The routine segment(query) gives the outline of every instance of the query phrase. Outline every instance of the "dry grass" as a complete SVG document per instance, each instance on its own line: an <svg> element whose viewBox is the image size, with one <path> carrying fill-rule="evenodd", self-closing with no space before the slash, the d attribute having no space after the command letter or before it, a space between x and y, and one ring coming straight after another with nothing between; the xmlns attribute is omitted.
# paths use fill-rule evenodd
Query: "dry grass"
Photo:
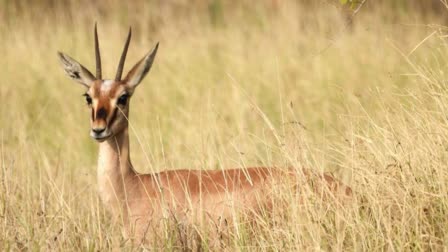
<svg viewBox="0 0 448 252"><path fill-rule="evenodd" d="M288 1L274 6L275 1L241 3L234 6L203 1L190 5L181 1L168 4L153 2L128 5L113 0L105 4L72 4L25 8L3 1L0 56L2 79L0 87L0 249L5 250L106 250L116 248L134 249L121 236L120 223L113 222L98 198L96 190L96 144L88 136L88 111L81 96L83 88L67 79L57 61L56 51L61 49L93 69L93 23L98 21L105 76L113 76L128 26L133 25L135 34L128 56L128 67L160 41L159 53L152 70L132 99L131 111L133 163L140 172L178 168L214 168L265 165L308 167L332 172L356 191L354 203L345 207L309 200L307 205L298 205L286 191L272 216L259 219L256 234L248 224L234 229L227 245L230 250L396 250L445 250L448 245L448 126L446 121L448 105L447 72L447 30L436 15L366 7L358 16L352 29L343 30L345 19L334 5L323 2L307 6ZM164 232L158 246L169 250L185 244L174 228Z"/></svg>

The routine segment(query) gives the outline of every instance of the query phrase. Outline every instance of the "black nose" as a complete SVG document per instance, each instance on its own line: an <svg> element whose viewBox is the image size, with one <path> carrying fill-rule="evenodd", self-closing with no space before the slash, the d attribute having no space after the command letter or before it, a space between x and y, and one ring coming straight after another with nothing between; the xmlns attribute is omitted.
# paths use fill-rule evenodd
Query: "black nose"
<svg viewBox="0 0 448 252"><path fill-rule="evenodd" d="M96 134L100 134L105 131L106 128L93 128L92 131Z"/></svg>

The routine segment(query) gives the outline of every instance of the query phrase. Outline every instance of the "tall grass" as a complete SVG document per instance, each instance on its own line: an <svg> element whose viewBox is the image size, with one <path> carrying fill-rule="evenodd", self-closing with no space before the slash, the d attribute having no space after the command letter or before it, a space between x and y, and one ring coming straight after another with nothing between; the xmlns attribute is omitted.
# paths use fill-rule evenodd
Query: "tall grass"
<svg viewBox="0 0 448 252"><path fill-rule="evenodd" d="M446 27L440 25L443 21L439 15L382 8L365 8L357 16L352 29L344 29L345 19L337 5L327 3L301 4L291 1L242 2L233 5L223 1L198 1L192 4L180 0L167 3L155 1L126 4L120 1L68 3L50 2L46 5L28 5L2 1L1 24L0 145L0 249L104 250L118 248L133 249L122 237L120 223L112 221L96 193L96 144L88 136L89 114L82 97L83 88L67 79L57 61L56 52L61 49L93 70L93 24L98 21L104 76L113 76L128 27L132 25L134 34L127 60L128 68L160 41L159 53L149 75L136 91L131 104L131 146L134 165L141 172L181 168L210 169L261 165L306 167L320 171L329 171L353 188L355 194L353 203L343 207L319 202L301 205L291 199L290 193L281 189L281 203L272 216L261 218L255 232L250 225L233 232L227 245L228 250L304 250L444 250L448 244L448 187L447 66ZM183 244L179 235L166 231L157 246L167 249L176 249Z"/></svg>

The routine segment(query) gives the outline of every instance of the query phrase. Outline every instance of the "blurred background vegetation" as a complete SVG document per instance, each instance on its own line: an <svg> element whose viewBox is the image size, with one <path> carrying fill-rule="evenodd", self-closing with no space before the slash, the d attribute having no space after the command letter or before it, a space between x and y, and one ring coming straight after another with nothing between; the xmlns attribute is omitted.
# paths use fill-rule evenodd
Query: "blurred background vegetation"
<svg viewBox="0 0 448 252"><path fill-rule="evenodd" d="M140 17L151 14L151 19L154 30L161 29L164 23L180 20L188 16L195 16L203 21L213 25L223 25L230 22L233 17L240 15L261 17L265 13L278 14L284 6L292 3L297 7L313 9L336 8L347 15L361 4L365 6L366 12L383 12L385 17L397 18L404 13L410 21L417 15L430 20L435 17L447 20L446 9L446 0L398 0L394 1L382 0L342 0L292 1L270 0L253 1L245 0L233 2L222 0L194 0L190 1L184 0L151 0L145 1L141 0L126 2L114 0L102 1L58 1L54 0L32 1L17 1L1 0L0 18L5 25L15 25L30 19L39 19L38 23L60 19L75 22L82 20L90 22L91 16L104 18L118 22L138 23Z"/></svg>
<svg viewBox="0 0 448 252"><path fill-rule="evenodd" d="M93 24L98 23L104 76L113 77L129 25L134 29L125 71L160 40L160 48L153 68L132 98L130 119L132 156L135 167L142 172L179 168L219 168L264 165L308 167L332 172L357 192L357 205L348 211L344 231L336 229L330 216L298 226L293 214L273 228L260 229L260 236L236 241L235 247L265 246L274 250L290 248L329 250L334 245L343 250L375 250L379 249L440 250L447 247L448 175L448 130L446 124L447 100L448 10L446 0L368 0L358 9L360 2L333 0L301 1L262 0L256 1L188 0L119 1L14 1L0 0L0 71L2 78L0 86L0 159L1 163L0 212L0 248L77 250L104 249L122 245L120 227L111 222L96 193L96 172L97 144L89 138L89 112L81 95L84 90L65 76L55 54L60 49L90 68L94 69Z"/></svg>
<svg viewBox="0 0 448 252"><path fill-rule="evenodd" d="M85 121L85 117L78 116L79 99L66 100L80 90L64 78L54 54L58 50L64 51L92 69L93 65L92 28L96 21L99 26L105 76L112 76L127 28L133 26L133 40L126 67L131 65L157 42L161 41L161 50L155 65L154 77L148 77L148 84L142 85L139 98L148 102L137 106L132 111L146 110L145 116L131 116L138 128L159 127L164 136L164 144L173 145L170 137L177 124L190 123L200 118L187 116L197 111L204 98L204 94L209 93L210 105L219 112L227 127L216 129L234 136L235 123L240 121L239 135L246 135L243 129L259 130L259 121L246 121L254 113L244 109L237 119L233 112L240 110L237 104L231 110L221 111L228 105L226 99L238 96L233 102L258 106L279 127L290 121L300 120L308 130L308 135L318 142L327 141L330 135L340 135L338 113L357 113L358 108L348 104L357 101L375 114L375 97L368 89L376 87L387 90L413 86L415 81L402 74L409 69L400 54L412 51L416 45L433 31L444 31L447 18L444 2L433 0L365 1L359 12L353 13L359 5L343 4L338 0L300 1L286 1L272 0L231 2L222 0L170 1L13 1L2 0L0 11L3 62L8 84L0 87L5 100L13 100L17 91L33 91L28 94L20 94L16 99L23 101L15 107L26 116L27 128L32 127L39 116L47 118L39 122L50 128L54 124L65 125L57 115L74 115L69 127ZM61 141L45 131L38 131L39 142L57 148ZM16 128L7 118L8 111L2 110L3 129ZM172 135L181 142L197 142L189 137L190 132L177 131L185 136ZM410 56L418 60L427 60L424 50L414 50ZM283 106L293 106L294 115L287 118L282 114ZM96 149L95 145L82 130L79 135L84 136L90 149ZM88 163L92 163L96 157L93 150ZM44 105L49 106L41 111L33 111ZM161 116L160 126L154 119ZM156 137L151 145L159 144ZM169 121L173 114L177 121ZM150 83L153 78L160 83Z"/></svg>

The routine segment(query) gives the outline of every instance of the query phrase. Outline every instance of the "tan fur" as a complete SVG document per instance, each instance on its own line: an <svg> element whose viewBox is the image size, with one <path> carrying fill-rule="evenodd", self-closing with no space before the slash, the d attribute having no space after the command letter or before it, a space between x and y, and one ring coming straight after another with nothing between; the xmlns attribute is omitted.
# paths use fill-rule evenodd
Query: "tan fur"
<svg viewBox="0 0 448 252"><path fill-rule="evenodd" d="M114 215L123 217L127 236L138 242L143 241L145 237L154 237L152 226L160 226L160 222L165 218L174 216L190 224L206 215L212 225L222 219L231 221L238 212L242 213L256 211L263 207L271 208L270 202L272 194L271 189L278 183L284 182L286 177L295 181L301 181L300 175L292 169L284 171L280 169L261 167L208 171L204 170L178 170L149 174L139 174L133 169L130 158L128 127L128 106L121 108L114 122L110 122L113 111L117 106L116 101L121 94L127 90L126 84L118 81L111 82L107 88L102 88L104 81L100 80L92 83L87 93L93 98L92 108L95 113L100 108L105 108L108 113L106 119L92 119L92 128L105 125L112 132L112 136L99 144L98 172L98 188L101 199ZM347 196L351 196L351 189L340 183L328 174L324 174L314 186L314 191L320 194L328 190ZM304 171L305 178L311 176L310 171ZM299 193L302 187L296 184L295 189Z"/></svg>
<svg viewBox="0 0 448 252"><path fill-rule="evenodd" d="M303 186L302 182L309 179L312 174L308 171L298 172L293 169L284 170L273 168L257 167L210 171L202 170L178 170L147 174L139 174L133 169L130 158L128 127L129 100L124 104L117 104L120 97L130 98L136 87L150 70L157 51L158 45L135 65L123 80L94 80L92 74L80 64L70 57L62 53L58 54L65 71L71 78L87 87L86 99L91 102L91 135L99 142L98 175L98 188L101 199L114 216L119 216L123 218L127 235L140 242L146 236L154 236L152 226L159 226L160 221L170 216L187 223L192 223L206 215L212 223L222 219L231 220L239 213L252 212L264 207L268 210L272 210L274 206L270 203L273 188L280 183L291 182L291 188L300 193ZM351 196L351 189L327 174L317 177L318 182L311 186L313 191L325 197L337 195ZM97 77L102 75L96 29L95 29L97 60ZM122 58L123 64L127 49L126 45ZM131 32L129 32L127 43L129 43ZM121 75L122 63L118 71Z"/></svg>
<svg viewBox="0 0 448 252"><path fill-rule="evenodd" d="M134 171L129 156L129 139L127 129L112 138L100 143L98 166L98 180L100 196L104 203L109 206L114 214L123 214L126 222L127 233L133 235L137 240L141 240L151 222L157 223L164 217L174 215L180 218L195 218L199 215L206 214L214 223L221 218L232 218L231 212L236 209L253 209L257 204L257 198L264 186L269 187L270 170L263 168L236 169L220 171L185 170L167 171L151 174L139 174ZM130 231L132 225L135 232Z"/></svg>
<svg viewBox="0 0 448 252"><path fill-rule="evenodd" d="M130 159L128 130L126 126L123 131L118 133L113 137L101 143L100 147L98 165L98 180L100 196L103 201L111 210L115 214L124 216L127 235L140 241L146 236L154 236L148 232L149 225L156 225L165 217L175 216L191 223L201 215L206 215L212 224L222 219L232 220L234 211L241 212L257 211L262 207L273 207L269 205L272 187L278 182L285 181L285 176L295 179L297 174L294 170L283 171L279 169L260 167L251 168L208 171L202 170L178 170L149 174L139 174L134 171ZM341 184L328 174L324 174L321 179L323 183L316 183L315 192L325 191L324 186L334 192L338 192L350 196L351 188ZM296 190L300 191L300 185L296 185ZM310 177L309 172L305 172L305 176Z"/></svg>

